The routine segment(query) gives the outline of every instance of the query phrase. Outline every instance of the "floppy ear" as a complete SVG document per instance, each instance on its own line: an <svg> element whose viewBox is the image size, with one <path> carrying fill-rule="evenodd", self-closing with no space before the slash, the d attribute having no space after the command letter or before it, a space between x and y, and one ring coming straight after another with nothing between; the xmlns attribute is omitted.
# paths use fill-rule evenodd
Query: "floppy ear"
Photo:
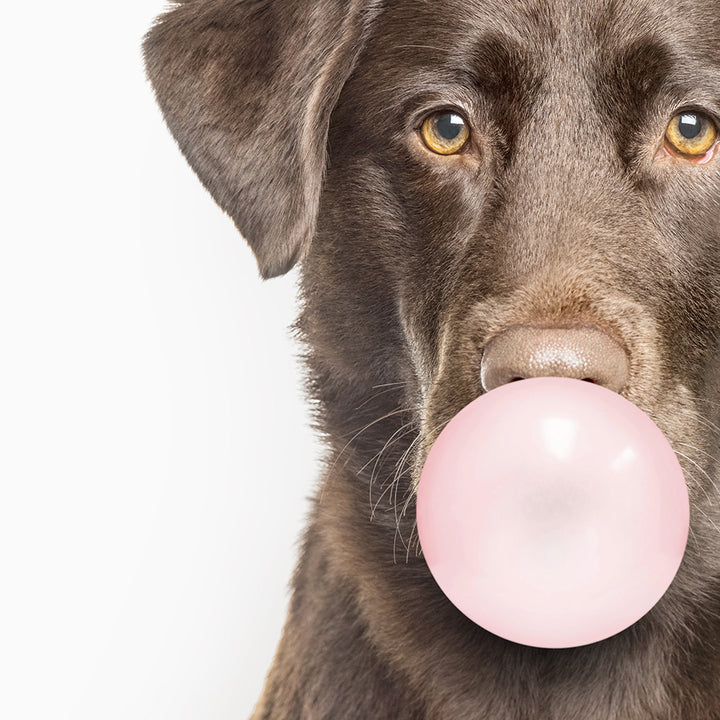
<svg viewBox="0 0 720 720"><path fill-rule="evenodd" d="M217 203L230 215L255 254L263 279L286 273L304 254L313 236L325 164L328 124L341 90L351 72L377 10L378 0L184 0L159 18L144 39L143 48L147 73L166 121L188 161Z"/></svg>

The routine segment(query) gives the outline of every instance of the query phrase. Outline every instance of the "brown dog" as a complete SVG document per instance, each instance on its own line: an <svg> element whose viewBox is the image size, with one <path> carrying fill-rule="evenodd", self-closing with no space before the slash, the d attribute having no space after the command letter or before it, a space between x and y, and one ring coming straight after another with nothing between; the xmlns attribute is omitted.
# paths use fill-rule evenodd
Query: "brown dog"
<svg viewBox="0 0 720 720"><path fill-rule="evenodd" d="M162 17L144 42L148 72L170 129L193 168L251 245L265 279L301 263L303 307L296 326L307 346L308 391L328 445L328 461L294 579L289 618L254 719L719 720L720 714L720 515L717 459L720 409L720 132L720 4L715 0L589 0L583 3L566 0L186 0ZM443 425L478 394L507 381L536 375L567 375L608 385L648 412L669 439L683 464L691 499L691 533L682 566L668 592L642 620L607 640L579 648L551 651L509 643L470 622L439 591L418 549L413 492L424 457Z"/></svg>

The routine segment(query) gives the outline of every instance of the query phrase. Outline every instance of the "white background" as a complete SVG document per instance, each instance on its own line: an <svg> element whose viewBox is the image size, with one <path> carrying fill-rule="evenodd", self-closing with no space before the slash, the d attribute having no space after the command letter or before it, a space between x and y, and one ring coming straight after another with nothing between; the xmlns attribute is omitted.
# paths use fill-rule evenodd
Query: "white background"
<svg viewBox="0 0 720 720"><path fill-rule="evenodd" d="M2 71L2 199L0 215L0 718L161 720L247 718L260 691L283 625L298 542L318 473L321 446L310 430L295 346L287 329L296 314L297 270L280 279L261 282L251 251L190 170L164 126L141 67L140 39L164 4L156 0L63 3L44 0L5 8L0 56Z"/></svg>

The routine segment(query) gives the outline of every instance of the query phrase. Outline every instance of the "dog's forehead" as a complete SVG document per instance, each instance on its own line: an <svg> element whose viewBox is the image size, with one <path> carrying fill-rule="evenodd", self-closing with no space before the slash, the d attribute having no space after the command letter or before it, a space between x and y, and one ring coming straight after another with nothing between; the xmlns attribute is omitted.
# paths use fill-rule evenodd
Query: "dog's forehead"
<svg viewBox="0 0 720 720"><path fill-rule="evenodd" d="M717 37L717 27L712 25L720 19L720 5L714 0L666 0L659 2L651 0L529 0L396 0L384 4L382 14L386 21L398 21L408 34L419 31L431 36L436 32L450 31L462 34L478 30L482 32L494 31L501 32L517 40L534 42L557 39L560 34L578 35L578 39L587 40L588 34L594 34L608 41L615 39L619 41L638 34L665 32L680 36L689 34L712 37Z"/></svg>
<svg viewBox="0 0 720 720"><path fill-rule="evenodd" d="M621 55L629 45L650 37L655 43L665 43L703 56L704 60L720 64L720 4L715 0L667 0L660 2L652 0L516 0L396 0L385 4L373 34L375 43L391 53L401 49L423 51L437 63L444 55L452 58L456 51L474 44L481 47L488 39L522 55L531 54L535 63L556 63L570 55L580 60L591 57L595 52Z"/></svg>

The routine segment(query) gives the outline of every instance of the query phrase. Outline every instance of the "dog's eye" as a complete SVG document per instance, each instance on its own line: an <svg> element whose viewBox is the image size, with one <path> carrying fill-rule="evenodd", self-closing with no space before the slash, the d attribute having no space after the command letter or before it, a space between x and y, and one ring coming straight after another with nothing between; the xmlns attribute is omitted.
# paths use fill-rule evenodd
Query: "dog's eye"
<svg viewBox="0 0 720 720"><path fill-rule="evenodd" d="M704 114L692 111L679 113L673 117L666 131L666 140L672 149L684 155L699 156L708 152L716 141L718 133L717 129L713 122Z"/></svg>
<svg viewBox="0 0 720 720"><path fill-rule="evenodd" d="M424 144L433 152L444 155L448 155L456 153L465 145L469 137L469 129L467 124L461 116L449 111L435 112L424 120L421 131Z"/></svg>

